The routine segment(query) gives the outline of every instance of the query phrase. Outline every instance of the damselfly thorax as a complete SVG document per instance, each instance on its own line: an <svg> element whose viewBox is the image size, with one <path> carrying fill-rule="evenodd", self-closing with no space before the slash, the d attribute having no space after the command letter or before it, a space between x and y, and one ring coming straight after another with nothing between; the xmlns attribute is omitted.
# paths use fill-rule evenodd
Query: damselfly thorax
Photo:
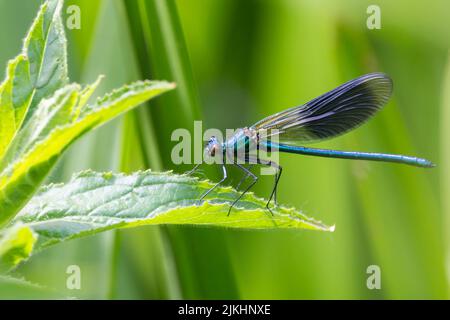
<svg viewBox="0 0 450 320"><path fill-rule="evenodd" d="M215 159L217 164L259 164L258 160L264 152L270 152L275 151L275 148L268 145L267 141L262 142L260 138L260 132L253 128L244 127L236 130L233 135L223 142L218 141L216 137L212 136L205 147L205 156Z"/></svg>

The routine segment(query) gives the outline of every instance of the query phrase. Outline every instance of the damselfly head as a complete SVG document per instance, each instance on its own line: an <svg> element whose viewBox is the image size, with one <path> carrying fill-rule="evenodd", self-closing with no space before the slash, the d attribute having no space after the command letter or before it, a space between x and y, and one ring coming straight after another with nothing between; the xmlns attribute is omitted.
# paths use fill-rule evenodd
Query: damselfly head
<svg viewBox="0 0 450 320"><path fill-rule="evenodd" d="M219 154L220 154L221 146L216 137L215 136L211 136L205 147L205 151L206 155L210 157L214 157Z"/></svg>

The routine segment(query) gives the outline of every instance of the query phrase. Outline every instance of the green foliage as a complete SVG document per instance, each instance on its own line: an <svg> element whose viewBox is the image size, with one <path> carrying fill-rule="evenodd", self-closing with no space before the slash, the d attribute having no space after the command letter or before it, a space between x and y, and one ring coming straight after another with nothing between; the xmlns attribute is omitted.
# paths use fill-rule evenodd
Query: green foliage
<svg viewBox="0 0 450 320"><path fill-rule="evenodd" d="M37 238L37 237L30 227L17 223L11 228L1 231L0 236L0 273L8 270L30 256Z"/></svg>
<svg viewBox="0 0 450 320"><path fill-rule="evenodd" d="M438 164L433 170L423 170L387 164L281 155L284 175L280 182L279 200L300 207L325 221L336 223L336 232L331 235L317 237L312 232L298 238L283 232L275 234L244 233L220 234L204 232L195 239L200 247L190 279L183 271L183 284L191 289L185 295L190 298L219 297L256 299L260 298L313 299L365 299L448 298L448 281L444 251L449 226L443 226L442 192L439 181L449 181L442 171L442 147L437 146L440 128L445 131L449 126L448 118L439 114L440 96L450 88L443 81L450 38L444 39L450 25L443 16L450 8L448 2L433 1L433 9L427 4L418 5L404 14L408 1L380 1L382 29L369 31L366 27L368 1L241 1L220 0L212 2L194 1L177 3L206 118L211 127L234 128L252 124L266 116L308 101L346 81L368 72L379 71L389 74L394 80L393 98L374 118L357 130L338 138L323 142L316 147L410 154L429 158ZM209 260L200 258L213 250L208 244L224 241L226 256L215 268L209 268ZM379 265L382 271L382 290L368 290L366 268L373 264ZM234 282L210 282L212 270L219 266L222 273L231 268ZM265 195L272 181L268 179L266 186L262 180L255 188L256 193ZM186 246L175 251L175 256L185 257ZM442 136L442 143L448 147L448 134ZM171 241L176 242L180 230L176 230ZM423 10L431 10L433 14L423 15Z"/></svg>
<svg viewBox="0 0 450 320"><path fill-rule="evenodd" d="M22 54L8 64L7 76L0 88L1 95L0 106L2 113L0 119L0 157L0 225L5 224L13 217L33 194L65 149L83 134L148 100L174 87L172 83L151 81L137 82L118 89L91 104L86 104L101 79L83 88L77 84L67 84L66 40L61 21L60 13L63 1L52 0L43 4L25 40Z"/></svg>
<svg viewBox="0 0 450 320"><path fill-rule="evenodd" d="M22 54L8 64L7 76L0 88L0 109L3 113L0 119L0 157L0 225L9 226L0 232L0 271L9 271L36 251L57 243L98 233L107 230L145 225L182 224L236 228L299 228L326 231L334 230L292 209L277 206L272 217L264 207L265 201L250 194L245 196L231 217L226 216L229 204L240 194L230 188L221 188L206 202L200 205L197 199L213 185L209 182L186 176L142 172L126 175L108 173L82 172L65 185L49 185L34 195L43 180L67 147L85 133L152 98L174 88L174 84L162 81L138 81L115 90L89 104L91 96L101 81L101 76L92 84L83 87L75 83L68 84L66 56L66 41L61 20L62 1L50 0L42 5L38 15L25 40Z"/></svg>
<svg viewBox="0 0 450 320"><path fill-rule="evenodd" d="M77 174L68 184L46 186L27 204L12 223L19 223L6 232L5 241L8 249L1 258L12 267L31 254L33 246L36 241L35 251L57 243L113 229L135 227L145 225L175 224L179 225L214 226L229 228L253 229L284 228L330 231L334 229L312 219L291 208L279 207L273 208L273 217L265 207L266 201L251 194L246 195L228 217L229 202L238 197L240 193L228 187L220 189L209 197L207 202L199 203L198 198L214 185L207 181L200 181L196 178L168 173L139 172L128 175L105 173L97 173L88 171ZM0 242L0 250L4 249Z"/></svg>
<svg viewBox="0 0 450 320"><path fill-rule="evenodd" d="M48 181L67 181L73 172L88 168L129 172L146 168L184 170L169 163L171 130L175 127L189 127L194 119L205 120L204 127L235 128L251 124L265 116L307 101L345 81L367 72L380 71L388 73L394 79L394 94L389 104L367 124L348 135L322 143L323 147L353 150L402 153L425 157L435 161L438 167L429 171L392 165L282 155L281 162L286 173L280 183L279 200L304 209L323 220L336 222L338 229L335 233L293 232L281 228L272 232L251 231L241 232L239 228L194 228L172 225L122 229L62 243L33 256L12 271L13 275L65 291L65 268L72 263L80 264L83 276L83 289L56 296L41 287L9 277L0 277L0 298L27 297L139 298L212 298L363 299L448 298L449 188L449 102L448 51L450 47L448 15L450 2L437 0L411 6L407 0L378 2L382 12L382 29L368 31L366 24L368 1L290 1L193 0L189 1L137 0L67 0L65 5L79 4L82 14L82 30L68 30L70 74L79 83L91 82L99 74L108 74L98 91L105 92L124 83L143 78L168 79L177 83L178 89L150 102L151 108L138 108L112 124L86 136L67 151ZM18 0L0 3L1 62L13 56L19 46L19 41L40 1ZM366 267L373 264L381 266L382 290L368 290ZM7 228L0 235L5 253L26 239ZM17 124L10 121L0 126L0 149L12 140L10 128ZM262 178L255 189L256 194L266 195L273 180ZM13 118L12 108L0 108L1 118ZM19 244L16 257L26 258L27 246ZM38 249L43 237L30 228L28 232L38 239L33 248ZM19 120L24 109L18 106L14 117ZM205 168L208 177L214 177L215 170ZM7 96L11 86L0 93ZM17 105L26 105L27 101L16 101ZM231 169L230 180L237 179ZM12 265L7 259L4 270Z"/></svg>
<svg viewBox="0 0 450 320"><path fill-rule="evenodd" d="M133 45L138 55L138 60L141 72L145 75L165 79L173 79L177 84L177 90L170 94L162 101L158 101L152 109L153 124L158 133L154 138L159 145L165 169L183 170L187 168L182 165L174 166L170 158L170 146L168 142L174 129L185 128L192 131L194 120L202 120L194 78L191 68L181 25L178 16L177 7L174 0L162 0L150 1L141 0L137 1L123 1L129 18L130 30L132 35ZM147 118L147 123L143 121L139 122L139 126L146 127L151 120Z"/></svg>
<svg viewBox="0 0 450 320"><path fill-rule="evenodd" d="M46 299L56 299L67 298L54 290L43 287L43 286L31 283L23 279L16 278L9 276L0 275L0 288L3 290L0 290L0 299L4 300L19 299L35 299L39 300Z"/></svg>

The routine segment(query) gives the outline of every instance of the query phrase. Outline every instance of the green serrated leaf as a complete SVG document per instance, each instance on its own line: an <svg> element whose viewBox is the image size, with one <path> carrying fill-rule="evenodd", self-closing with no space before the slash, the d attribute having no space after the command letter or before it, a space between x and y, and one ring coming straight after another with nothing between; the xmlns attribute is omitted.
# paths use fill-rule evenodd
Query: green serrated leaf
<svg viewBox="0 0 450 320"><path fill-rule="evenodd" d="M220 188L210 196L206 202L200 203L198 199L207 190L214 185L208 181L201 181L194 177L169 173L138 172L130 175L86 171L74 176L68 184L51 185L44 187L23 209L14 221L30 228L38 235L35 251L66 240L83 237L112 229L134 227L143 225L182 224L201 226L210 226L247 229L278 229L282 228L333 231L335 226L327 226L291 208L279 206L273 209L273 217L265 207L266 200L258 198L250 193L245 195L228 217L229 205L240 193L230 187Z"/></svg>
<svg viewBox="0 0 450 320"><path fill-rule="evenodd" d="M23 279L10 276L0 275L0 299L4 299L8 300L13 299L40 299L38 300L47 299L63 299L68 297L51 289L42 286L38 284L32 283Z"/></svg>
<svg viewBox="0 0 450 320"><path fill-rule="evenodd" d="M6 78L0 86L0 158L4 155L10 143L22 124L27 122L33 115L38 105L43 98L50 96L58 89L68 83L67 71L66 40L60 14L62 4L62 0L51 0L43 4L24 41L22 53L8 63Z"/></svg>
<svg viewBox="0 0 450 320"><path fill-rule="evenodd" d="M20 127L32 97L29 81L29 75L27 71L28 67L28 62L25 55L20 55L8 63L5 81L0 86L0 159L2 158L14 136ZM21 99L17 99L17 97L21 97Z"/></svg>
<svg viewBox="0 0 450 320"><path fill-rule="evenodd" d="M42 99L51 95L57 90L68 83L67 52L66 38L61 17L61 13L63 2L62 0L49 0L43 4L24 42L23 53L29 59L29 67L30 79L33 90L33 97L24 121L28 121L32 117L37 106Z"/></svg>
<svg viewBox="0 0 450 320"><path fill-rule="evenodd" d="M36 117L26 125L41 127L42 124L42 130L36 130L28 133L38 136L34 139L18 152L14 152L8 159L3 170L0 174L0 225L10 220L31 197L63 151L75 140L85 133L121 114L158 95L175 87L173 83L153 81L140 81L129 85L125 86L99 99L93 104L82 109L78 118L73 118L71 111L75 104L79 87L75 85L70 85L56 92L54 97L43 101L37 109L43 108L42 116ZM56 102L48 104L49 100ZM66 116L67 123L63 124ZM41 114L38 110L35 115ZM61 104L59 108L57 101ZM23 143L19 143L20 148Z"/></svg>
<svg viewBox="0 0 450 320"><path fill-rule="evenodd" d="M85 86L80 93L80 97L78 103L76 107L73 111L72 113L73 121L77 120L80 114L82 108L86 106L88 101L104 77L103 75L99 76L98 76L97 80L92 84Z"/></svg>
<svg viewBox="0 0 450 320"><path fill-rule="evenodd" d="M57 127L71 122L73 109L78 102L79 96L80 86L76 84L70 84L55 92L53 96L47 99L42 100L36 110L34 117L27 122L16 135L3 158L0 164L0 171L5 169L11 164L20 161L24 154L28 153L36 144L46 139L51 132Z"/></svg>
<svg viewBox="0 0 450 320"><path fill-rule="evenodd" d="M23 260L28 258L32 251L37 238L37 236L30 227L19 223L3 232L0 235L0 272L6 271L14 267Z"/></svg>
<svg viewBox="0 0 450 320"><path fill-rule="evenodd" d="M62 0L48 0L41 7L24 41L22 53L8 64L6 80L0 85L0 226L6 224L21 209L34 193L62 153L71 143L85 133L157 95L174 88L174 84L163 82L137 82L118 89L89 105L87 103L102 78L98 78L96 82L83 88L77 84L68 84L66 39L61 18Z"/></svg>

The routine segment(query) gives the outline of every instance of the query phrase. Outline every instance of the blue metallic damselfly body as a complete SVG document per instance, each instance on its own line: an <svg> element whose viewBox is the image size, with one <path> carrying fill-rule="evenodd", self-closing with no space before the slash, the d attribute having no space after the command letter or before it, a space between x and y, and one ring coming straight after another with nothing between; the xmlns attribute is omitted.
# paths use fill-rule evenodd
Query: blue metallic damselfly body
<svg viewBox="0 0 450 320"><path fill-rule="evenodd" d="M433 163L425 159L403 155L322 149L304 147L303 144L328 139L345 133L361 125L378 111L388 100L392 92L392 80L386 75L382 73L370 73L347 82L331 91L324 94L303 105L285 110L264 119L249 127L238 129L233 136L222 142L212 136L205 148L205 156L213 158L220 157L223 174L223 178L200 197L203 199L227 179L227 173L226 164L235 165L245 173L239 185L250 176L252 181L231 205L228 214L236 203L252 188L259 178L242 164L270 166L275 169L275 183L266 206L270 212L269 204L273 198L276 206L276 196L277 188L282 172L282 167L276 162L266 159L258 152L260 148L274 152L282 152L323 157L400 163L420 167L434 167ZM196 165L190 173L194 172L200 165Z"/></svg>

